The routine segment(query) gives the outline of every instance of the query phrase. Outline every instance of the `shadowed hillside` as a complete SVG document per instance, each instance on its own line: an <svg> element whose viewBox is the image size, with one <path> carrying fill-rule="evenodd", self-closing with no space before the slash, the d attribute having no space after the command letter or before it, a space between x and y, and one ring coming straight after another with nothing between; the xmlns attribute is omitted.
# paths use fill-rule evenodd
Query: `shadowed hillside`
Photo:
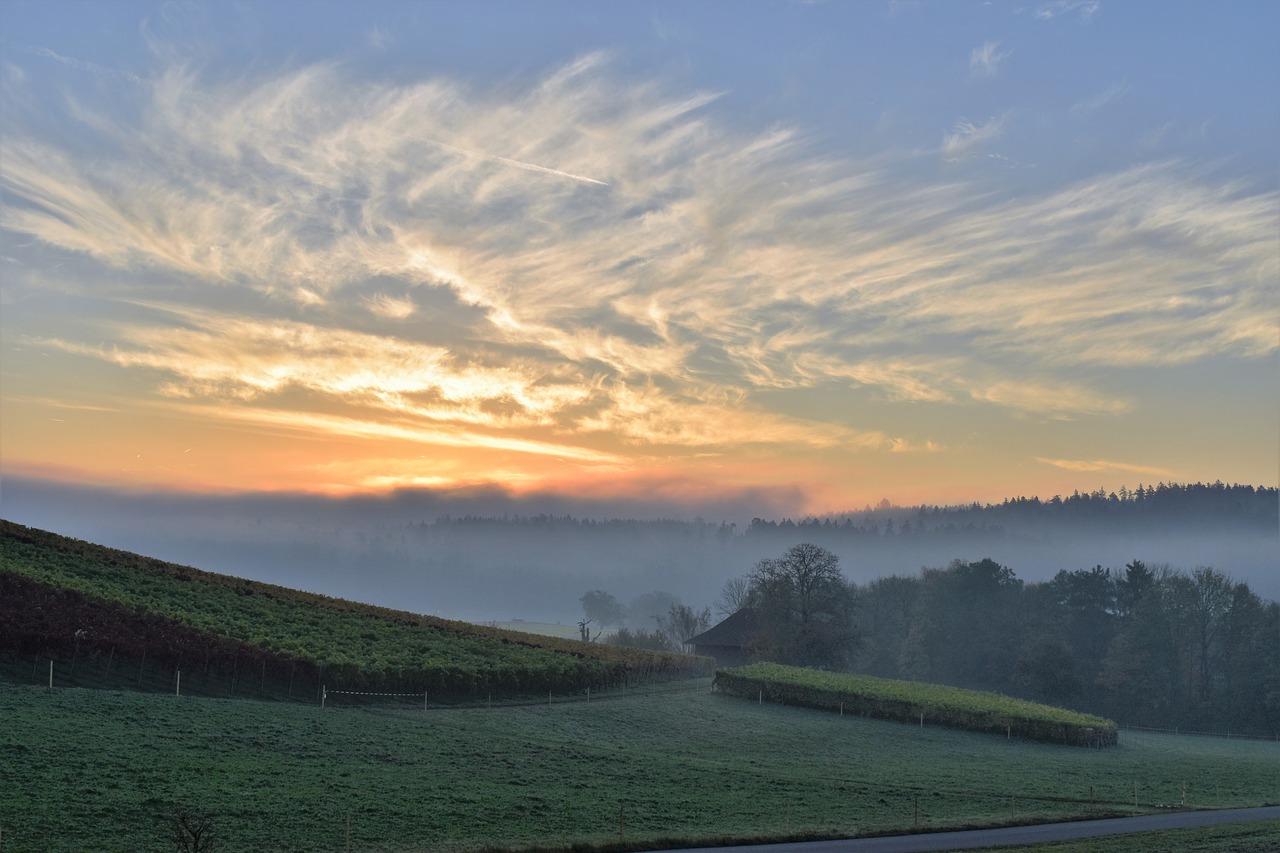
<svg viewBox="0 0 1280 853"><path fill-rule="evenodd" d="M54 658L66 668L61 677L76 683L170 689L178 670L186 671L188 691L232 695L243 693L281 698L313 697L317 688L424 693L450 701L609 688L650 680L705 674L708 661L685 655L645 652L483 627L312 594L172 564L4 522L0 528L0 625L10 673L38 680L43 661Z"/></svg>

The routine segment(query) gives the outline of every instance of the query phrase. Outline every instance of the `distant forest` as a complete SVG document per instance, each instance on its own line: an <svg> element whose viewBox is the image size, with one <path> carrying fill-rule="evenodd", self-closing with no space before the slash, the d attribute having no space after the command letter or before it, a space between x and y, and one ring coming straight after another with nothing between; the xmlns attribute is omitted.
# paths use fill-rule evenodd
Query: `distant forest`
<svg viewBox="0 0 1280 853"><path fill-rule="evenodd" d="M974 534L990 535L1034 533L1038 529L1086 525L1096 532L1117 533L1173 529L1183 532L1197 528L1244 529L1262 532L1275 531L1280 523L1280 488L1218 483L1160 484L1110 492L1102 490L1049 498L1019 497L992 504L894 506L887 501L856 512L791 519L754 518L745 530L738 530L736 524L706 521L609 519L603 520L550 515L444 516L421 525L442 531L495 527L507 529L616 532L623 531L721 537L772 535L781 532L807 535L817 532L883 539Z"/></svg>
<svg viewBox="0 0 1280 853"><path fill-rule="evenodd" d="M1209 484L1159 484L1148 487L1140 484L1134 491L1122 486L1118 492L1074 493L1068 497L1056 496L1048 500L1032 497L1010 498L998 504L971 504L962 506L897 508L883 502L879 507L837 517L807 518L799 522L754 519L750 529L840 529L887 536L980 528L989 531L1008 527L1023 529L1044 525L1086 524L1095 529L1120 531L1130 528L1205 526L1237 526L1263 530L1276 528L1280 511L1280 489L1217 483Z"/></svg>

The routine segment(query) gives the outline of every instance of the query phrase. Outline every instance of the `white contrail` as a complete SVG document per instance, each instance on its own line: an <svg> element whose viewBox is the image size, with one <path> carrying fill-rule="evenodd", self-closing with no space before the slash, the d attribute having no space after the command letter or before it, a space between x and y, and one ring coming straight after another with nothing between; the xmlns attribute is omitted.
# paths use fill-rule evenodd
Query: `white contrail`
<svg viewBox="0 0 1280 853"><path fill-rule="evenodd" d="M582 182L603 186L609 185L605 182L547 167L494 155L490 155L461 148L434 140L426 140L430 143L470 158L493 161L521 169L549 174Z"/></svg>
<svg viewBox="0 0 1280 853"><path fill-rule="evenodd" d="M141 78L129 72L103 66L90 62L61 55L48 48L42 47L30 47L26 49L28 53L58 62L79 70L84 71L100 76L118 76L136 84L142 84Z"/></svg>

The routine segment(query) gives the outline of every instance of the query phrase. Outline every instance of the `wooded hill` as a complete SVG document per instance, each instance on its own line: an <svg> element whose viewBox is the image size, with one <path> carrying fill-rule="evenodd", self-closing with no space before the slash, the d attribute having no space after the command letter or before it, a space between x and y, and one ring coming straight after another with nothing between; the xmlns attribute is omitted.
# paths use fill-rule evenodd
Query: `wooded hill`
<svg viewBox="0 0 1280 853"><path fill-rule="evenodd" d="M1096 533L1118 534L1157 530L1237 530L1276 534L1280 489L1218 482L1186 484L1166 483L1108 492L1103 490L1042 499L1037 496L1009 498L999 503L941 506L927 505L900 507L883 502L876 509L869 506L860 512L808 518L799 521L754 519L745 534L760 535L782 530L807 534L822 531L887 538L979 532L1012 534L1085 527Z"/></svg>
<svg viewBox="0 0 1280 853"><path fill-rule="evenodd" d="M465 701L611 688L653 680L710 674L711 661L686 655L648 652L533 635L382 608L195 569L87 543L0 520L0 655L9 678L41 678L50 658L60 662L59 683L172 690L176 672L182 670L184 692L313 700L322 685L333 690L427 693L438 701Z"/></svg>
<svg viewBox="0 0 1280 853"><path fill-rule="evenodd" d="M886 538L982 532L993 533L1087 526L1091 529L1111 533L1174 529L1246 530L1275 535L1280 504L1280 488L1225 483L1162 483L1109 492L1103 489L1048 498L1017 496L995 503L897 506L885 501L861 510L800 518L754 518L744 530L730 524L672 519L653 520L580 518L569 515L444 516L414 526L419 533L440 536L478 530L551 534L580 533L603 535L621 534L639 537L702 539L768 535L776 532L811 534L824 531L856 536Z"/></svg>

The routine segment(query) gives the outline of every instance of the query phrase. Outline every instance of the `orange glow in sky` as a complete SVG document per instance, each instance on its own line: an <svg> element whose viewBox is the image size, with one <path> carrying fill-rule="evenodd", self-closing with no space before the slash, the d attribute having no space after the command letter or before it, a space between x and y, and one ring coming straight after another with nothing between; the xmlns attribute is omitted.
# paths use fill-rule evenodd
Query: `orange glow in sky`
<svg viewBox="0 0 1280 853"><path fill-rule="evenodd" d="M777 29L753 16L795 16L795 49L815 49L810 71L764 56L754 77L732 59L641 62L706 21L636 38L587 29L591 51L556 44L509 67L493 49L468 64L437 43L438 65L385 35L398 27L334 23L335 32L377 32L339 57L310 52L233 65L226 8L212 9L203 68L175 33L100 43L73 29L59 42L40 21L9 13L14 45L3 70L0 463L4 475L163 491L356 493L495 485L513 493L658 498L685 512L727 495L771 494L770 505L796 514L846 511L878 502L964 503L1174 480L1276 484L1280 463L1280 326L1276 312L1280 259L1275 122L1233 103L1188 101L1171 117L1124 52L1073 53L1085 33L1130 32L1126 12L1066 12L992 22L990 34L890 18L852 26L871 4L815 9L755 10L741 26ZM805 39L842 26L915 45L921 26L949 44L945 68L926 57L884 78L844 67L857 44L825 52ZM1082 75L1076 91L1038 79L1036 61L1058 49ZM1253 94L1274 106L1275 55L1256 52ZM856 93L829 80L866 80Z"/></svg>

